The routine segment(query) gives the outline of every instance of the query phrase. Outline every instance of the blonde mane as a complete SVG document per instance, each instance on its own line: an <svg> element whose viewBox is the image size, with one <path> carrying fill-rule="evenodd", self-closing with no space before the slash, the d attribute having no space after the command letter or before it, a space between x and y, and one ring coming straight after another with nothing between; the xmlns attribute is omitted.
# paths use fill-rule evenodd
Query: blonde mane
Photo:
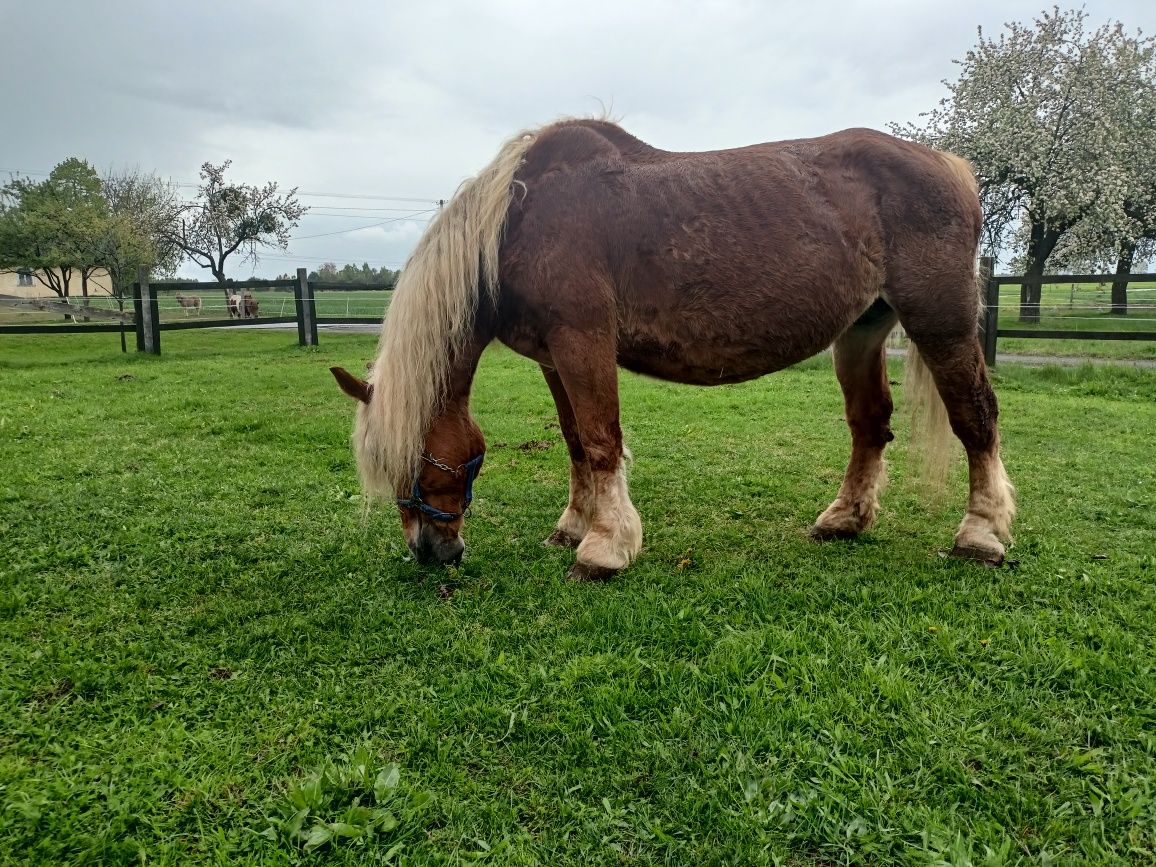
<svg viewBox="0 0 1156 867"><path fill-rule="evenodd" d="M352 438L364 491L369 499L395 497L414 477L429 426L443 403L452 360L460 352L472 326L482 286L492 300L496 300L499 271L499 248L515 184L514 176L539 131L527 131L507 140L494 160L474 177L465 181L428 227L402 272L384 322L372 375L373 397L369 404L360 407Z"/></svg>

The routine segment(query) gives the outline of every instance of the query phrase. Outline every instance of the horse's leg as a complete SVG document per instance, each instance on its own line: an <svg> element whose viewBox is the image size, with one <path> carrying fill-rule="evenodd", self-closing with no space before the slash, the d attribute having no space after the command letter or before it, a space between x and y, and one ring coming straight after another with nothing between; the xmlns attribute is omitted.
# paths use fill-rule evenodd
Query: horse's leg
<svg viewBox="0 0 1156 867"><path fill-rule="evenodd" d="M642 531L639 514L630 500L626 476L626 455L620 425L616 355L612 337L606 340L570 329L556 329L549 342L549 349L557 372L570 403L590 474L588 528L577 550L577 560L569 574L575 580L604 580L628 565L641 549Z"/></svg>
<svg viewBox="0 0 1156 867"><path fill-rule="evenodd" d="M568 505L559 520L553 533L543 543L550 546L577 548L587 532L593 513L593 484L589 464L582 444L572 406L561 379L555 370L543 365L541 369L556 404L560 427L570 455L570 481Z"/></svg>
<svg viewBox="0 0 1156 867"><path fill-rule="evenodd" d="M966 449L969 469L969 499L967 512L956 534L953 555L997 565L1002 562L1005 552L1003 541L1010 539L1010 526L1015 513L1014 491L1001 460L997 400L991 386L979 343L974 333L955 340L921 338L909 332L924 363L930 371L946 408L951 427Z"/></svg>
<svg viewBox="0 0 1156 867"><path fill-rule="evenodd" d="M888 300L897 311L904 329L919 353L908 360L905 390L937 392L943 403L951 429L966 448L969 471L969 499L967 512L955 536L954 555L996 564L1002 562L1005 552L1003 541L1010 540L1010 525L1015 513L1014 489L1009 481L1001 459L997 401L979 343L977 325L979 301L970 247L965 256L949 245L940 257L926 243L899 256L900 261L915 262L920 279L913 282L894 278L887 290ZM929 272L927 263L950 263L955 256L960 262ZM916 377L923 366L931 377ZM922 401L928 399L919 393L911 395ZM937 288L928 293L928 284Z"/></svg>
<svg viewBox="0 0 1156 867"><path fill-rule="evenodd" d="M818 518L811 531L814 539L850 538L869 528L874 522L878 503L877 496L885 477L883 455L885 445L894 438L889 425L893 407L888 380L885 345L887 337L897 320L894 310L879 300L834 343L834 367L845 398L845 413L852 437L851 457L837 498Z"/></svg>

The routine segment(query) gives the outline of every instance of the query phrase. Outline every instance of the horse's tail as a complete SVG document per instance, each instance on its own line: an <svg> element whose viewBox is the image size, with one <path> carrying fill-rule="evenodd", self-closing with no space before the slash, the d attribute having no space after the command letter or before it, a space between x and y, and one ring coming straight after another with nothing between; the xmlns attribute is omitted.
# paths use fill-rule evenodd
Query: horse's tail
<svg viewBox="0 0 1156 867"><path fill-rule="evenodd" d="M373 399L358 412L353 441L363 487L369 498L391 498L414 477L429 426L444 399L451 365L470 334L482 289L496 302L499 273L499 247L515 185L514 175L537 136L529 131L507 141L494 160L476 176L464 182L430 224L401 273L386 316L371 379Z"/></svg>
<svg viewBox="0 0 1156 867"><path fill-rule="evenodd" d="M908 341L903 390L910 423L911 452L917 475L935 494L941 492L945 487L952 456L952 433L946 408L940 396L932 374L913 342Z"/></svg>

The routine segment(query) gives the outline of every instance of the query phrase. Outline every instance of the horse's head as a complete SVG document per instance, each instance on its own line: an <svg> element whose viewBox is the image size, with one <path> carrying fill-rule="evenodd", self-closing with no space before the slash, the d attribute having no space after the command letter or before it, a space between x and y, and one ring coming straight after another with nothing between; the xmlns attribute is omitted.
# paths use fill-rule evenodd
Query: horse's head
<svg viewBox="0 0 1156 867"><path fill-rule="evenodd" d="M419 563L448 565L460 562L465 547L461 532L473 494L473 484L481 468L485 447L482 433L465 407L452 405L432 422L427 434L416 474L395 492L407 545ZM359 402L359 412L365 412L374 397L373 386L340 367L330 368L342 391Z"/></svg>

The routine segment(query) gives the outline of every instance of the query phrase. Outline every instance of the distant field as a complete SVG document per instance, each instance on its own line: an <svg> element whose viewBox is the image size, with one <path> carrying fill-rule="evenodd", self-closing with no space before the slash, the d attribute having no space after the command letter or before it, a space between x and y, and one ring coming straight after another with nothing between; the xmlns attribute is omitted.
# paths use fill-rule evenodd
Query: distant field
<svg viewBox="0 0 1156 867"><path fill-rule="evenodd" d="M315 294L318 317L371 317L381 319L393 293L386 291L340 290L332 291L326 290ZM254 290L254 297L259 303L259 317L295 316L294 296L290 290ZM202 300L203 307L201 315L206 318L224 318L228 316L226 302L221 293L200 290L197 294ZM175 298L175 292L161 291L158 295L158 305L163 321L174 318L184 318L198 315L180 307Z"/></svg>
<svg viewBox="0 0 1156 867"><path fill-rule="evenodd" d="M393 293L387 291L327 290L316 294L318 317L369 317L381 319ZM203 302L201 311L182 308L175 298L177 290L161 289L158 293L158 305L162 322L189 318L220 319L228 318L227 305L222 293L203 290L186 294L199 296ZM285 290L256 290L254 296L259 305L259 318L295 316L293 292ZM17 311L0 306L0 325L11 324L57 323L62 321L62 316L36 311ZM96 308L110 310L118 309L116 300L108 296L92 296L89 303ZM70 299L72 304L80 304L82 300L78 296ZM125 310L132 311L131 301L126 300Z"/></svg>

